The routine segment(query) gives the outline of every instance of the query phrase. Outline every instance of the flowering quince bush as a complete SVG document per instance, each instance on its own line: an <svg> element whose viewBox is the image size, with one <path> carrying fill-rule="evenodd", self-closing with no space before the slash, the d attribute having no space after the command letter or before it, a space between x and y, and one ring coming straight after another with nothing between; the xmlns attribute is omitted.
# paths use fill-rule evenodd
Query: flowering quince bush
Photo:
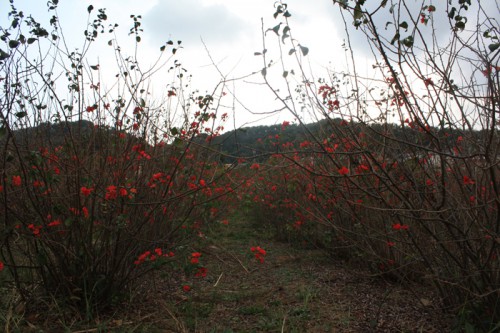
<svg viewBox="0 0 500 333"><path fill-rule="evenodd" d="M499 215L498 120L498 40L497 30L486 17L490 15L480 4L467 1L453 1L437 6L426 4L417 10L419 19L412 21L394 21L393 17L412 17L411 8L399 9L384 2L333 1L341 10L351 13L354 26L368 35L375 53L373 69L376 81L365 80L355 69L353 57L350 66L355 71L338 73L331 71L329 78L311 82L300 60L310 51L292 37L288 22L291 16L285 3L277 4L274 17L282 22L271 30L276 34L265 35L263 49L267 50L266 41L278 35L279 43L289 42L290 52L282 55L284 71L282 77L289 89L275 89L268 78L267 70L262 71L264 82L298 122L304 124L308 119L299 110L307 108L317 127L304 126L306 139L299 142L283 142L276 136L276 152L266 164L268 169L251 167L260 172L249 193L262 216L272 216L278 232L283 235L283 230L318 244L338 255L360 258L382 274L392 274L395 278L425 280L433 284L442 298L443 306L456 312L460 317L457 325L475 325L486 332L493 329L500 317L498 290L500 286ZM485 43L480 46L453 49L451 45L443 46L449 56L443 63L435 61L438 52L428 46L437 34L429 23L440 10L450 18L449 40L467 46L466 17L480 13L481 28L473 33ZM302 73L296 86L287 78L292 73ZM375 24L386 19L385 30ZM261 53L265 70L269 60ZM292 91L298 92L298 97L287 95Z"/></svg>
<svg viewBox="0 0 500 333"><path fill-rule="evenodd" d="M203 229L209 223L220 220L230 202L223 197L234 191L226 171L218 165L218 158L204 148L221 130L227 115L220 115L213 105L215 97L190 95L188 104L183 106L191 123L179 125L170 113L172 102L184 88L175 82L185 72L177 61L170 71L174 80L165 101L159 105L149 103L146 88L151 77L140 72L138 62L130 57L124 58L115 39L108 42L119 58L117 82L124 87L123 91L103 91L99 82L103 68L98 65L85 65L93 60L85 58L97 36L104 33L107 16L104 10L99 10L95 17L93 6L88 8L91 23L86 31L85 49L78 52L60 51L60 28L56 15L46 30L31 17L26 18L12 6L12 26L3 32L0 57L1 97L1 117L0 121L2 178L0 182L0 273L26 301L32 297L53 296L91 314L107 306L151 270L178 261L187 245L204 236ZM48 72L52 67L65 73L69 89L64 95L56 86L55 72ZM34 45L48 50L46 58L27 63L22 62L35 51ZM193 253L194 277L205 277L208 271L196 261L200 258ZM130 32L140 42L138 17L134 17L134 28ZM175 49L170 41L160 48L164 55L168 46L175 55ZM21 27L33 27L28 38L22 35ZM43 86L43 94L33 96L34 86ZM49 10L55 14L56 1L48 1ZM110 24L111 32L117 27ZM64 53L69 55L64 63Z"/></svg>

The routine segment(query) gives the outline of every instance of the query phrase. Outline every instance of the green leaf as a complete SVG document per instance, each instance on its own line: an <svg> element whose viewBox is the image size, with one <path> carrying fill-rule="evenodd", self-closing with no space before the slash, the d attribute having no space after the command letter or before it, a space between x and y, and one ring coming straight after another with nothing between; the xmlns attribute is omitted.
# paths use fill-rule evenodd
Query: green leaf
<svg viewBox="0 0 500 333"><path fill-rule="evenodd" d="M89 5L87 9L87 10L90 15L91 12L94 8L92 5Z"/></svg>
<svg viewBox="0 0 500 333"><path fill-rule="evenodd" d="M279 31L281 24L282 23L280 23L271 29L279 36Z"/></svg>
<svg viewBox="0 0 500 333"><path fill-rule="evenodd" d="M457 23L456 21L455 28L461 30L462 32L465 28L465 22L461 21L458 21Z"/></svg>
<svg viewBox="0 0 500 333"><path fill-rule="evenodd" d="M28 114L25 112L18 112L14 115L18 118L22 118L26 116Z"/></svg>
<svg viewBox="0 0 500 333"><path fill-rule="evenodd" d="M90 66L92 70L98 70L99 68L99 66L97 65L92 65Z"/></svg>
<svg viewBox="0 0 500 333"><path fill-rule="evenodd" d="M171 135L175 136L179 134L179 132L177 128L175 127L174 127L170 129Z"/></svg>
<svg viewBox="0 0 500 333"><path fill-rule="evenodd" d="M396 33L390 43L391 45L395 45L394 44L398 39L399 41L400 35L399 33Z"/></svg>
<svg viewBox="0 0 500 333"><path fill-rule="evenodd" d="M137 43L141 42L141 37L140 36L136 36L136 42L139 42Z"/></svg>
<svg viewBox="0 0 500 333"><path fill-rule="evenodd" d="M353 16L355 20L357 20L361 18L362 18L363 14L363 12L362 12L360 4L358 3L355 7Z"/></svg>
<svg viewBox="0 0 500 333"><path fill-rule="evenodd" d="M10 48L16 48L19 44L20 43L16 40L10 40L8 44Z"/></svg>
<svg viewBox="0 0 500 333"><path fill-rule="evenodd" d="M37 39L35 38L28 38L27 41L28 44L30 44L34 43Z"/></svg>
<svg viewBox="0 0 500 333"><path fill-rule="evenodd" d="M283 34L282 39L282 40L283 45L285 43L285 39L289 37L291 37L287 34Z"/></svg>
<svg viewBox="0 0 500 333"><path fill-rule="evenodd" d="M144 108L146 105L146 103L144 99L142 97L140 100L140 106Z"/></svg>
<svg viewBox="0 0 500 333"><path fill-rule="evenodd" d="M308 52L309 54L309 49L306 47L299 45L300 48L303 55L306 56L307 56Z"/></svg>
<svg viewBox="0 0 500 333"><path fill-rule="evenodd" d="M10 55L1 49L0 50L0 61L2 61L8 59Z"/></svg>
<svg viewBox="0 0 500 333"><path fill-rule="evenodd" d="M160 51L162 51L163 52L166 48L166 46L164 45L160 47Z"/></svg>
<svg viewBox="0 0 500 333"><path fill-rule="evenodd" d="M451 19L455 16L456 10L455 6L454 8L453 6L450 12L449 11L448 17Z"/></svg>
<svg viewBox="0 0 500 333"><path fill-rule="evenodd" d="M283 73L283 77L286 78L287 77L289 72L288 71L284 71Z"/></svg>
<svg viewBox="0 0 500 333"><path fill-rule="evenodd" d="M286 12L282 15L287 18L292 16L291 15L288 11L284 11Z"/></svg>
<svg viewBox="0 0 500 333"><path fill-rule="evenodd" d="M175 48L172 49L172 54L174 54L175 55L177 51L177 49Z"/></svg>
<svg viewBox="0 0 500 333"><path fill-rule="evenodd" d="M261 70L261 74L265 77L267 74L267 69L265 67Z"/></svg>
<svg viewBox="0 0 500 333"><path fill-rule="evenodd" d="M293 48L289 50L291 51L288 52L289 55L291 55L297 51Z"/></svg>
<svg viewBox="0 0 500 333"><path fill-rule="evenodd" d="M490 52L494 52L496 50L500 47L500 43L492 43L494 44L490 44L488 47L490 51Z"/></svg>
<svg viewBox="0 0 500 333"><path fill-rule="evenodd" d="M285 43L285 39L288 37L290 37L290 35L288 33L290 30L289 26L285 26L283 30L282 42Z"/></svg>
<svg viewBox="0 0 500 333"><path fill-rule="evenodd" d="M400 25L399 23L399 27L400 27L406 30L408 29L408 23L406 21L402 22Z"/></svg>
<svg viewBox="0 0 500 333"><path fill-rule="evenodd" d="M414 42L414 40L412 36L410 36L406 37L406 38L402 40L402 44L407 47L410 48L413 46Z"/></svg>
<svg viewBox="0 0 500 333"><path fill-rule="evenodd" d="M254 56L259 56L263 54L260 52L254 52Z"/></svg>

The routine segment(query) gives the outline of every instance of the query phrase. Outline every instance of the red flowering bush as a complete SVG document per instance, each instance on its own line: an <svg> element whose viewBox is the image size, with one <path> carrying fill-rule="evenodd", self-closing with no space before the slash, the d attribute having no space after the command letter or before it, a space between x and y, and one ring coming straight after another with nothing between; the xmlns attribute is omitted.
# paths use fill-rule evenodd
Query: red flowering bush
<svg viewBox="0 0 500 333"><path fill-rule="evenodd" d="M467 23L466 15L472 10L486 23L489 15L480 4L469 6L463 1L450 1L447 10L458 15L450 14L450 39L469 47L455 49L446 44L438 51L430 45L430 40L436 40L437 33L426 26L438 9L427 5L421 8L421 22L389 21L385 30L375 25L386 5L374 10L362 1L333 1L352 14L354 25L368 36L376 56L370 81L355 70L355 63L348 64L355 72L329 72L330 78L316 82L307 78L307 71L301 63L301 56L307 56L308 50L289 35L289 12L285 4L278 5L274 17L283 20L274 30L279 35L279 43L289 41L289 55L295 56L296 63L288 62L288 67L297 66L303 75L295 86L286 76L293 71L284 64L283 82L289 89L275 88L263 71L263 79L274 95L300 124L312 119L317 120L317 131L305 125L303 142L279 143L267 170L257 179L251 195L262 214L275 225L280 236L286 231L293 232L333 253L363 260L369 267L398 278L429 279L442 297L444 306L458 308L472 321L489 331L500 316L497 291L500 284L499 238L499 147L497 113L494 108L498 103L498 35L489 33L497 27L484 23L471 34L484 42L471 47L462 33ZM436 62L443 52L449 54L445 62ZM400 12L386 17L403 17L411 12ZM290 91L298 92L297 102L289 95ZM307 117L296 110L308 109ZM396 30L388 35L388 24Z"/></svg>
<svg viewBox="0 0 500 333"><path fill-rule="evenodd" d="M160 104L147 101L146 88L151 77L129 75L131 58L120 58L118 79L128 92L103 91L95 80L101 75L86 75L104 70L97 65L86 66L93 60L83 57L73 58L73 53L65 63L57 49L42 60L45 68L53 67L68 72L70 100L58 90L51 88L56 83L47 81L48 73L39 73L36 69L42 62L21 65L17 60L30 50L32 42L15 44L11 38L11 54L0 59L0 77L10 82L2 87L2 105L0 129L2 177L0 185L0 260L4 274L25 300L49 295L91 313L109 305L132 286L133 282L155 268L176 260L179 249L196 241L202 234L206 224L218 220L230 201L222 198L233 191L224 169L220 167L213 152L202 148L210 143L201 133L200 128L210 128L204 135L217 136L222 126L212 96L190 96L190 105L183 106L192 123L176 125L176 119L164 118L171 104L167 100ZM49 38L41 30L31 31L39 44L53 48L59 36L57 20L53 24L53 37ZM99 27L108 19L103 10L99 10L88 36L86 47L91 48ZM11 34L27 23L22 15L13 8L11 14L19 23L11 28ZM45 96L32 96L30 84L44 86ZM31 84L22 83L16 73L21 70L31 76ZM23 96L22 106L16 101L5 97L11 94ZM205 277L207 270L200 266L195 276ZM89 15L93 15L93 7L89 6ZM168 99L176 98L176 94L169 94ZM33 294L34 286L41 287ZM51 12L57 6L51 3ZM185 87L178 86L177 93Z"/></svg>

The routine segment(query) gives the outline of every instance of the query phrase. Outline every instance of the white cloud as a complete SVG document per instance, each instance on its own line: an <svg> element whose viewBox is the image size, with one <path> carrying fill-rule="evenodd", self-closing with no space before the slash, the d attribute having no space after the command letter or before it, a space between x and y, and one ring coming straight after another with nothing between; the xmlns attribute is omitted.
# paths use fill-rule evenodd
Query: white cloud
<svg viewBox="0 0 500 333"><path fill-rule="evenodd" d="M245 32L246 28L242 21L224 6L219 4L206 4L199 0L164 0L159 2L146 13L144 15L144 23L148 33L152 41L156 42L160 45L169 39L182 40L184 44L200 44L200 37L206 42L210 44L215 44L230 43L234 42Z"/></svg>

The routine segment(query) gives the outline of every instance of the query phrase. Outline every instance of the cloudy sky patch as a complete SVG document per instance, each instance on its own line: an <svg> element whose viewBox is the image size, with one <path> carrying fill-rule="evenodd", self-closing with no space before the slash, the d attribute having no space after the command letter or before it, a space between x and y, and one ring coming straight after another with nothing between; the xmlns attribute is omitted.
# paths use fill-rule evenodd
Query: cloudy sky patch
<svg viewBox="0 0 500 333"><path fill-rule="evenodd" d="M218 44L235 42L245 32L246 28L242 21L225 7L219 4L206 4L199 0L164 0L159 2L148 11L144 16L145 27L153 43L156 42L160 45L170 39L181 40L186 44L198 44L202 38L206 43L214 45Z"/></svg>

